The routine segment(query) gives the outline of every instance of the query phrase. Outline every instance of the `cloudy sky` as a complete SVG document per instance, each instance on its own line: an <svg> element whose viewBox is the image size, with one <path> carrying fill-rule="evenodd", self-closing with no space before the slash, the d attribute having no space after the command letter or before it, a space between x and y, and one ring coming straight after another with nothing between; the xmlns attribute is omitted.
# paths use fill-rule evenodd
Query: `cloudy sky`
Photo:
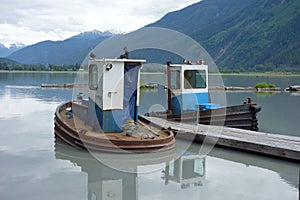
<svg viewBox="0 0 300 200"><path fill-rule="evenodd" d="M113 30L119 32L129 32L135 30L159 19L167 13L171 11L178 10L201 0L186 0L182 1L166 0L0 0L0 42L6 46L12 43L20 42L29 45L45 40L62 40L82 32L96 29L101 31L108 30Z"/></svg>

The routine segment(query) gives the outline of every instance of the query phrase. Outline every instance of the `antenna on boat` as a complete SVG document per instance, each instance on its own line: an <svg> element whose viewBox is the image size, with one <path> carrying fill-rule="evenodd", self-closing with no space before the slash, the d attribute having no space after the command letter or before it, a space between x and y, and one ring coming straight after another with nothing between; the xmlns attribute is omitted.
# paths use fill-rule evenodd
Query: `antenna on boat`
<svg viewBox="0 0 300 200"><path fill-rule="evenodd" d="M197 64L204 65L205 61L204 63L204 60L199 60L198 59Z"/></svg>
<svg viewBox="0 0 300 200"><path fill-rule="evenodd" d="M124 54L123 54L119 57L122 59L128 59L129 57L129 55L127 47L124 47L123 50L124 50Z"/></svg>
<svg viewBox="0 0 300 200"><path fill-rule="evenodd" d="M90 58L95 59L96 57L96 53L95 55L92 51L90 54Z"/></svg>
<svg viewBox="0 0 300 200"><path fill-rule="evenodd" d="M192 63L192 61L185 59L184 59L183 63L186 64L191 65Z"/></svg>

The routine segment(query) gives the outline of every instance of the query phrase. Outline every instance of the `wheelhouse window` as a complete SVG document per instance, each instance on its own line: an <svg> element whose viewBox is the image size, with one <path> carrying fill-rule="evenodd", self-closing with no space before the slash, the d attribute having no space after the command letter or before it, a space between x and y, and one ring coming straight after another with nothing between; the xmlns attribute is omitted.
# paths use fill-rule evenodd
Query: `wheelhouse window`
<svg viewBox="0 0 300 200"><path fill-rule="evenodd" d="M180 71L178 70L171 70L170 74L171 78L171 89L180 89Z"/></svg>
<svg viewBox="0 0 300 200"><path fill-rule="evenodd" d="M187 89L193 89L206 88L206 71L204 70L185 70L184 73L184 88Z"/></svg>
<svg viewBox="0 0 300 200"><path fill-rule="evenodd" d="M91 90L95 90L97 89L98 79L98 74L97 65L93 64L92 63L89 67L89 87Z"/></svg>

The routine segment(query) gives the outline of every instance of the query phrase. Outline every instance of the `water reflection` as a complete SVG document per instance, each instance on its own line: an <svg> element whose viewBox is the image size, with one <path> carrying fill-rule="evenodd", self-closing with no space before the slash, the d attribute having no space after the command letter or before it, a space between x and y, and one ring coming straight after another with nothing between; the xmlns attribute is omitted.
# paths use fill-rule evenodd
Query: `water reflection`
<svg viewBox="0 0 300 200"><path fill-rule="evenodd" d="M183 189L187 188L193 185L194 186L202 186L205 179L205 157L203 157L192 152L188 151L186 153L181 156L181 157L174 161L168 162L166 164L165 170L162 171L162 178L165 182L166 185L169 184L169 180L180 184L182 190Z"/></svg>
<svg viewBox="0 0 300 200"><path fill-rule="evenodd" d="M278 93L281 93L279 92L255 92L256 96L259 97L263 98L267 96L273 96Z"/></svg>
<svg viewBox="0 0 300 200"><path fill-rule="evenodd" d="M70 99L72 90L48 90L46 91L37 86L24 86L8 85L2 88L0 86L0 119L18 118L31 113L33 117L39 111L43 112L45 109L45 107L50 107L51 104L56 104L61 102Z"/></svg>
<svg viewBox="0 0 300 200"><path fill-rule="evenodd" d="M291 95L292 96L300 96L300 91L284 91L287 93Z"/></svg>
<svg viewBox="0 0 300 200"><path fill-rule="evenodd" d="M121 199L128 200L126 199L134 200L138 199L138 191L139 187L138 182L138 173L133 173L121 172L111 168L101 163L86 151L69 146L58 138L55 138L55 159L68 160L77 166L81 166L81 171L88 174L88 200L99 200L110 199L121 200ZM161 164L165 166L163 170L159 170L159 173L162 173L162 178L167 185L171 181L179 183L182 189L192 186L202 186L205 175L205 159L195 153L188 151L178 159L164 162L158 157L151 162L150 166L154 164ZM140 170L131 170L135 172ZM137 169L140 166L136 165ZM145 163L142 160L141 163Z"/></svg>
<svg viewBox="0 0 300 200"><path fill-rule="evenodd" d="M299 164L282 161L278 162L278 160L224 149L215 148L208 157L203 157L197 153L201 146L198 144L193 144L179 159L162 162L159 158L156 164L164 166L161 170L146 174L121 172L104 165L92 157L88 152L68 146L62 142L55 140L55 155L56 159L71 161L75 165L81 167L81 171L88 174L88 180L87 184L89 200L95 199L99 200L110 199L126 200L149 199L180 199L190 196L190 199L199 199L200 196L206 199L218 199L221 195L228 199L258 199L263 196L267 199L298 199L299 192L298 190L299 184L298 175L300 168ZM147 166L141 166L145 168L153 166L150 164Z"/></svg>
<svg viewBox="0 0 300 200"><path fill-rule="evenodd" d="M108 199L121 200L137 200L137 173L129 173L121 172L104 165L97 160L93 157L86 151L81 150L70 147L65 144L57 138L55 138L55 156L57 159L68 160L76 165L81 167L81 171L88 174L88 200L104 200Z"/></svg>
<svg viewBox="0 0 300 200"><path fill-rule="evenodd" d="M223 159L237 163L241 163L242 164L246 167L256 167L261 169L265 169L276 173L280 176L281 180L283 181L292 187L296 189L297 189L299 185L300 165L296 163L285 161L278 162L278 160L269 157L259 156L254 155L245 153L238 152L224 149L216 149L210 153L210 156L217 158ZM234 152L234 157L233 155Z"/></svg>

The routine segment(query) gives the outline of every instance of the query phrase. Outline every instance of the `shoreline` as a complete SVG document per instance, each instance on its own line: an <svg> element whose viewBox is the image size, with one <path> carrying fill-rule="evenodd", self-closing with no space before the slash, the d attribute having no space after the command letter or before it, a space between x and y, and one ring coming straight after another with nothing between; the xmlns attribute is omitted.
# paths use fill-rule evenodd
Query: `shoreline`
<svg viewBox="0 0 300 200"><path fill-rule="evenodd" d="M86 73L83 71L37 71L23 70L25 71L21 70L0 70L0 73L50 73L48 74L53 73L76 73L80 72L78 73Z"/></svg>
<svg viewBox="0 0 300 200"><path fill-rule="evenodd" d="M230 76L263 76L276 77L285 76L283 77L291 76L300 77L300 73L280 72L276 73L262 72L251 72L233 73L225 73L219 72L221 73L209 73L209 75L213 75ZM21 70L0 70L0 73L87 73L87 71L39 71ZM162 72L141 72L141 74L147 74L151 75L160 74L165 74Z"/></svg>
<svg viewBox="0 0 300 200"><path fill-rule="evenodd" d="M221 74L221 76L259 76L272 77L276 77L285 76L283 77L291 76L300 77L300 73L286 73L288 72L284 73L285 72L279 73L275 73L259 72L244 72L242 73L211 73L208 75L217 75Z"/></svg>

